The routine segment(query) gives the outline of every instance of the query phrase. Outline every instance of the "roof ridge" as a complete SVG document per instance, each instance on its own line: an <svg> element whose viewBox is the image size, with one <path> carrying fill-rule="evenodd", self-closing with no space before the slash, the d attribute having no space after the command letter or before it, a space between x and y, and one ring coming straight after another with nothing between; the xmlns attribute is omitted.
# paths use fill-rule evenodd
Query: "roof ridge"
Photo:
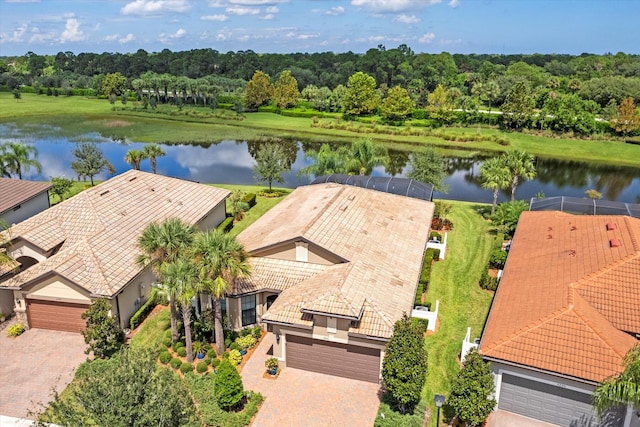
<svg viewBox="0 0 640 427"><path fill-rule="evenodd" d="M310 219L307 223L302 229L300 237L303 237L311 242L311 239L308 239L305 235L311 228L316 222L319 218L325 214L329 207L333 205L336 200L348 187L340 184L339 189L331 198L330 201L325 204L323 209L320 209L318 213L314 217ZM316 246L321 247L321 246L316 244Z"/></svg>
<svg viewBox="0 0 640 427"><path fill-rule="evenodd" d="M623 216L623 219L627 228L629 231L630 236L633 246L636 251L640 252L640 236L636 236L635 231L636 227L635 227L638 221L633 221L633 218L629 216ZM640 227L637 228L640 229Z"/></svg>
<svg viewBox="0 0 640 427"><path fill-rule="evenodd" d="M390 328L394 328L394 324L395 323L390 320L385 312L379 308L378 304L373 300L372 300L367 296L365 296L364 300L363 305L369 305L371 308Z"/></svg>
<svg viewBox="0 0 640 427"><path fill-rule="evenodd" d="M602 276L607 273L635 259L640 259L640 251L630 254L614 262L610 263L606 265L600 269L592 272L582 277L575 282L569 284L569 289L580 289L589 284L596 278Z"/></svg>

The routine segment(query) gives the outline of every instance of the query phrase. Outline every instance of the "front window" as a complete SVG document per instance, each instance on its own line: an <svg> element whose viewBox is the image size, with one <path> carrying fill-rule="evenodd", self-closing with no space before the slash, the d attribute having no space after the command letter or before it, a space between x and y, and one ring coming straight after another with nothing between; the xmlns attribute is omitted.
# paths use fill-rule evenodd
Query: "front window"
<svg viewBox="0 0 640 427"><path fill-rule="evenodd" d="M256 295L254 294L252 295L244 296L241 298L242 318L242 327L256 323Z"/></svg>

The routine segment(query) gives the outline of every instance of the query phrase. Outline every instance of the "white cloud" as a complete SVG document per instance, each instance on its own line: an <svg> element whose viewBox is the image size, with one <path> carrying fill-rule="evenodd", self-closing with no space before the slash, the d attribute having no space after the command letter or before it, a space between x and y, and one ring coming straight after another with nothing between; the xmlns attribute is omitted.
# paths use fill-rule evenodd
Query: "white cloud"
<svg viewBox="0 0 640 427"><path fill-rule="evenodd" d="M25 33L27 29L27 24L22 24L22 25L16 28L13 32L13 36L10 41L15 41L17 42L22 41L22 38Z"/></svg>
<svg viewBox="0 0 640 427"><path fill-rule="evenodd" d="M201 16L201 18L199 19L203 20L216 21L223 22L228 20L228 18L226 15L222 14L214 14L216 15L211 15Z"/></svg>
<svg viewBox="0 0 640 427"><path fill-rule="evenodd" d="M256 15L260 13L260 9L258 8L254 8L235 6L231 6L226 8L226 12L230 14L239 15Z"/></svg>
<svg viewBox="0 0 640 427"><path fill-rule="evenodd" d="M338 6L330 9L325 12L326 15L334 16L338 16L344 14L345 10L344 7L340 6Z"/></svg>
<svg viewBox="0 0 640 427"><path fill-rule="evenodd" d="M426 33L418 39L419 43L427 44L432 43L436 36L433 32L430 32Z"/></svg>
<svg viewBox="0 0 640 427"><path fill-rule="evenodd" d="M447 46L458 45L462 43L462 39L458 38L459 39L444 39L439 41L439 44L445 46Z"/></svg>
<svg viewBox="0 0 640 427"><path fill-rule="evenodd" d="M420 22L420 19L414 15L412 15L402 14L397 16L394 20L396 22L407 24L414 24Z"/></svg>
<svg viewBox="0 0 640 427"><path fill-rule="evenodd" d="M273 14L267 14L261 17L260 18L260 19L265 20L271 20L276 16Z"/></svg>
<svg viewBox="0 0 640 427"><path fill-rule="evenodd" d="M274 14L279 12L279 8L276 6L271 6L266 8L266 13L270 14Z"/></svg>
<svg viewBox="0 0 640 427"><path fill-rule="evenodd" d="M83 32L79 29L80 25L80 24L76 18L67 19L65 26L65 30L62 33L60 37L60 43L80 41L85 39Z"/></svg>
<svg viewBox="0 0 640 427"><path fill-rule="evenodd" d="M354 6L365 7L377 12L396 12L414 10L427 6L440 3L443 0L351 0L351 4Z"/></svg>
<svg viewBox="0 0 640 427"><path fill-rule="evenodd" d="M301 34L297 36L297 39L302 40L306 40L314 38L316 38L320 35L316 34Z"/></svg>
<svg viewBox="0 0 640 427"><path fill-rule="evenodd" d="M174 34L169 37L173 38L181 38L186 34L186 30L179 28Z"/></svg>
<svg viewBox="0 0 640 427"><path fill-rule="evenodd" d="M160 14L164 12L184 12L190 9L189 3L185 0L135 0L127 4L120 10L123 15L147 15Z"/></svg>
<svg viewBox="0 0 640 427"><path fill-rule="evenodd" d="M378 36L370 36L366 39L370 42L378 42L383 41L385 40L385 36L380 35Z"/></svg>
<svg viewBox="0 0 640 427"><path fill-rule="evenodd" d="M460 0L450 0L448 4L449 7L453 8L457 8L460 4Z"/></svg>
<svg viewBox="0 0 640 427"><path fill-rule="evenodd" d="M119 39L118 42L121 44L125 44L131 42L135 40L135 37L131 32L124 37Z"/></svg>
<svg viewBox="0 0 640 427"><path fill-rule="evenodd" d="M121 36L118 34L111 34L113 35L108 35L104 37L104 40L107 41L115 41Z"/></svg>
<svg viewBox="0 0 640 427"><path fill-rule="evenodd" d="M186 34L186 30L185 30L181 28L174 32L176 33L170 34L163 33L158 36L158 40L163 43L168 43L172 41L170 40L173 40L181 38Z"/></svg>

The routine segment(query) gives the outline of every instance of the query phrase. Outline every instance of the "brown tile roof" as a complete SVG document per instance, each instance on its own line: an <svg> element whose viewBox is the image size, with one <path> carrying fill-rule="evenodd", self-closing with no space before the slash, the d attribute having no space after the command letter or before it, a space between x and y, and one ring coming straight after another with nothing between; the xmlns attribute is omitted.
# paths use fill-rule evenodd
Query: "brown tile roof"
<svg viewBox="0 0 640 427"><path fill-rule="evenodd" d="M480 345L480 353L490 357L597 382L622 370L624 354L637 342L629 333L640 333L640 219L623 216L578 216L557 212L524 212L519 221L502 278L495 296ZM607 223L615 224L615 230L607 230ZM610 244L616 238L620 244L617 248Z"/></svg>
<svg viewBox="0 0 640 427"><path fill-rule="evenodd" d="M251 266L251 276L237 279L234 284L233 295L244 294L264 290L282 291L298 284L325 270L326 266L318 264L307 263L263 257L253 257L249 259Z"/></svg>
<svg viewBox="0 0 640 427"><path fill-rule="evenodd" d="M1 214L13 208L50 189L52 185L50 183L6 178L0 178L0 214Z"/></svg>
<svg viewBox="0 0 640 427"><path fill-rule="evenodd" d="M283 291L262 319L308 326L309 316L301 312L319 312L361 319L354 323L350 332L386 338L390 337L394 322L411 309L433 214L433 203L362 188L329 183L300 187L237 237L251 253L286 242L298 239L322 248L344 259L345 263L325 267L310 278ZM253 279L259 289L262 278L260 272L254 270ZM292 262L292 267L309 263Z"/></svg>
<svg viewBox="0 0 640 427"><path fill-rule="evenodd" d="M56 254L3 283L2 286L19 287L48 273L53 272L63 276L96 295L112 297L142 270L135 263L138 253L137 238L149 222L176 217L193 224L201 220L230 194L228 190L148 173L131 170L83 192L11 228L11 234L14 239L24 239L47 251L63 244Z"/></svg>

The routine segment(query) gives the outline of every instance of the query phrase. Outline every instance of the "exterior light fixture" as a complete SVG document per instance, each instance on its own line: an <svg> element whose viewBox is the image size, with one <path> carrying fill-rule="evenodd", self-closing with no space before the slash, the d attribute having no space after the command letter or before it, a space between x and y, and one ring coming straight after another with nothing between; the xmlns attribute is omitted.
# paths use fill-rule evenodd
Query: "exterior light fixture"
<svg viewBox="0 0 640 427"><path fill-rule="evenodd" d="M21 304L22 302L20 298L15 298L15 302L18 308L21 308Z"/></svg>
<svg viewBox="0 0 640 427"><path fill-rule="evenodd" d="M445 401L445 397L444 395L436 394L434 398L435 404L437 408L436 426L439 426L440 414L440 409L443 405Z"/></svg>

